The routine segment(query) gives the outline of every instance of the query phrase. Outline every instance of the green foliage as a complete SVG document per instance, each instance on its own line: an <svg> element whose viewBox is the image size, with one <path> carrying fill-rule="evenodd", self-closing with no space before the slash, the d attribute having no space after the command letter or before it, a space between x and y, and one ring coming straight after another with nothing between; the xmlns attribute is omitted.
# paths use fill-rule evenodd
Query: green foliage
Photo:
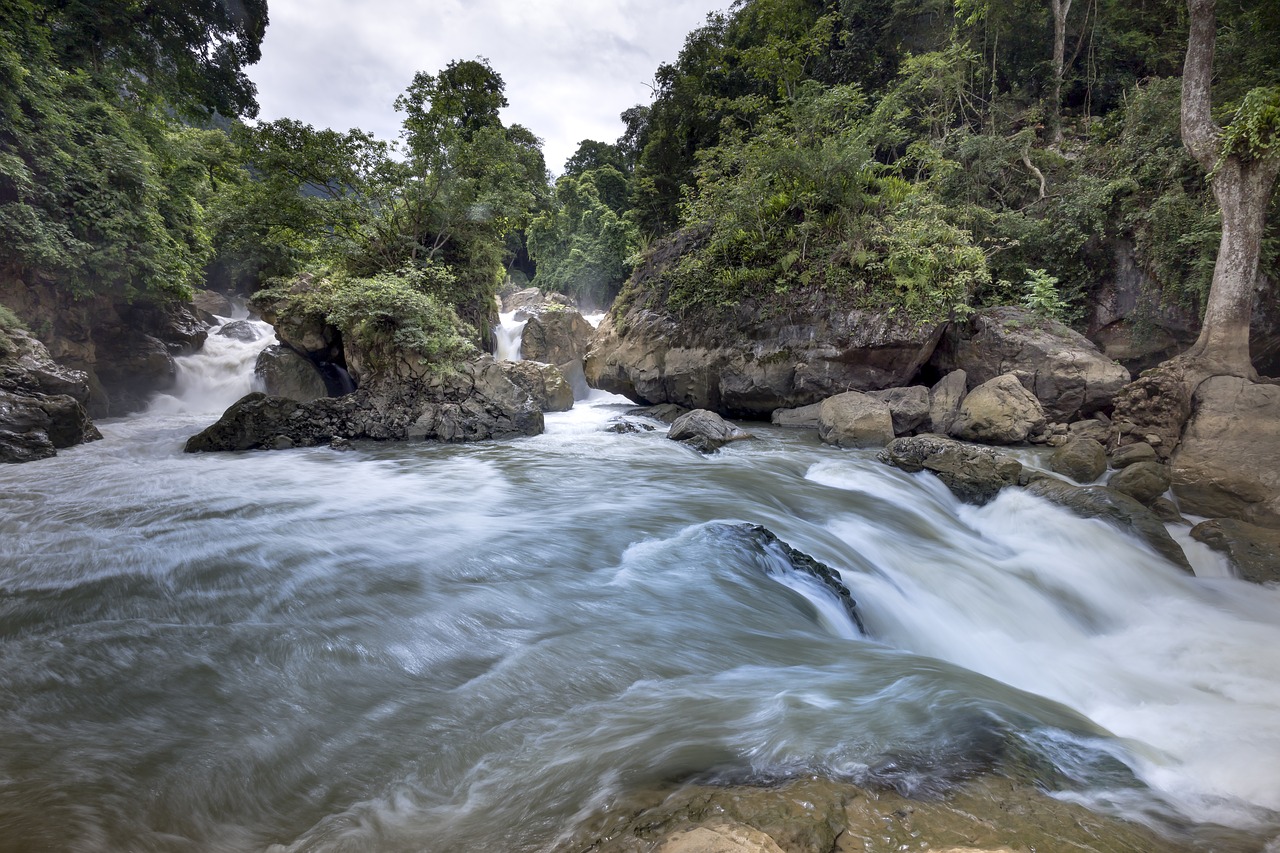
<svg viewBox="0 0 1280 853"><path fill-rule="evenodd" d="M5 305L0 304L0 356L5 356L14 351L14 345L12 339L7 333L26 329L26 325Z"/></svg>
<svg viewBox="0 0 1280 853"><path fill-rule="evenodd" d="M1234 112L1232 119L1223 129L1221 143L1222 157L1235 156L1247 160L1254 160L1280 156L1280 86L1251 88Z"/></svg>
<svg viewBox="0 0 1280 853"><path fill-rule="evenodd" d="M1060 321L1064 319L1064 313L1069 306L1067 302L1061 299L1058 290L1058 279L1042 269L1027 269L1027 277L1023 284L1022 304L1040 318Z"/></svg>

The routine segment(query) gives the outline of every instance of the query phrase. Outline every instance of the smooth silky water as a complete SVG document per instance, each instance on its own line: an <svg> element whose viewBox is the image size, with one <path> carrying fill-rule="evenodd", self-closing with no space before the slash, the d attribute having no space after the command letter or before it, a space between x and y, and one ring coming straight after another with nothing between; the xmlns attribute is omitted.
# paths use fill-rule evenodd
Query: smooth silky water
<svg viewBox="0 0 1280 853"><path fill-rule="evenodd" d="M1238 582L1207 550L1190 549L1202 577L1187 576L1103 522L1082 520L1013 489L982 509L960 504L935 480L882 466L868 453L822 447L810 433L753 426L759 437L706 458L665 439L663 428L621 436L604 430L628 405L602 394L548 418L544 436L471 445L357 443L356 448L185 455L181 444L251 386L255 346L213 337L206 352L183 361L183 384L144 415L102 423L106 439L31 465L0 467L0 850L532 851L550 849L584 819L630 791L695 779L747 780L811 772L928 795L977 770L1014 765L1058 796L1177 832L1199 822L1242 829L1261 847L1280 830L1280 591ZM734 526L757 523L840 572L857 600L870 637L862 637L828 592Z"/></svg>

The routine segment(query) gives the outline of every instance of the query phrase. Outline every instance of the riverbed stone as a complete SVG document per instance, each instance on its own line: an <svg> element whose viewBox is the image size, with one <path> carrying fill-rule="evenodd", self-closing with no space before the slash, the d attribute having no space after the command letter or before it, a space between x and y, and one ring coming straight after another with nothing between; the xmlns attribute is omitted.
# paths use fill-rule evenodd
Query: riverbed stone
<svg viewBox="0 0 1280 853"><path fill-rule="evenodd" d="M217 331L217 335L248 343L259 340L261 335L248 320L233 320L221 326Z"/></svg>
<svg viewBox="0 0 1280 853"><path fill-rule="evenodd" d="M888 404L870 395L855 391L851 391L825 399L819 407L818 430L820 439L824 442L847 448L882 447L894 439L894 431L892 414Z"/></svg>
<svg viewBox="0 0 1280 853"><path fill-rule="evenodd" d="M1132 497L1109 487L1100 485L1076 486L1048 476L1042 476L1025 485L1028 492L1063 507L1084 518L1100 518L1128 533L1135 535L1168 561L1188 573L1193 571L1182 549L1171 537L1161 521L1148 509Z"/></svg>
<svg viewBox="0 0 1280 853"><path fill-rule="evenodd" d="M1112 453L1109 460L1110 467L1117 470L1136 463L1157 460L1157 455L1153 446L1145 441L1141 441L1121 446L1116 448Z"/></svg>
<svg viewBox="0 0 1280 853"><path fill-rule="evenodd" d="M1169 490L1170 476L1168 466L1153 460L1145 460L1132 463L1113 473L1107 482L1107 486L1129 495L1146 506Z"/></svg>
<svg viewBox="0 0 1280 853"><path fill-rule="evenodd" d="M703 409L696 409L681 415L672 423L667 435L668 439L686 444L703 453L711 453L732 442L754 438L751 434L739 428L713 412Z"/></svg>
<svg viewBox="0 0 1280 853"><path fill-rule="evenodd" d="M970 391L961 403L959 413L950 430L951 436L968 441L997 444L1012 444L1024 442L1034 433L1046 425L1045 413L1036 397L1026 389L1016 375L1009 373L992 378Z"/></svg>
<svg viewBox="0 0 1280 853"><path fill-rule="evenodd" d="M1081 483L1089 483L1095 481L1106 471L1107 463L1105 447L1099 442L1090 438L1072 438L1054 451L1049 460L1050 469Z"/></svg>
<svg viewBox="0 0 1280 853"><path fill-rule="evenodd" d="M1002 488L1018 483L1023 466L1017 460L989 448L966 444L936 434L894 438L877 457L880 461L910 473L928 471L934 474L962 501L980 505L990 502Z"/></svg>
<svg viewBox="0 0 1280 853"><path fill-rule="evenodd" d="M1190 534L1193 538L1226 555L1244 580L1256 583L1280 583L1280 530L1261 527L1234 519L1209 519L1192 527Z"/></svg>
<svg viewBox="0 0 1280 853"><path fill-rule="evenodd" d="M714 821L691 829L673 832L658 848L658 853L785 853L768 835L744 824L728 821Z"/></svg>
<svg viewBox="0 0 1280 853"><path fill-rule="evenodd" d="M929 389L929 428L931 432L940 435L947 435L959 414L961 404L967 392L967 373L959 369L950 371Z"/></svg>
<svg viewBox="0 0 1280 853"><path fill-rule="evenodd" d="M911 434L930 418L930 399L929 390L923 386L909 386L867 392L868 396L882 401L890 408L894 434L898 436Z"/></svg>
<svg viewBox="0 0 1280 853"><path fill-rule="evenodd" d="M814 403L803 407L775 409L771 414L771 423L780 426L817 428L821 403Z"/></svg>

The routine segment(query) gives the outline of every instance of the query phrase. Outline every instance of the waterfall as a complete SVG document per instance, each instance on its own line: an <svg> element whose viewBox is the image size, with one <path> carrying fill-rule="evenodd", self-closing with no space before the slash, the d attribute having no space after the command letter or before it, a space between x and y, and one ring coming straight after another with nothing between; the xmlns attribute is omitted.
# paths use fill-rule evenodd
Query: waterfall
<svg viewBox="0 0 1280 853"><path fill-rule="evenodd" d="M263 321L244 318L218 317L219 324L210 328L208 337L200 351L175 359L176 373L174 386L167 392L156 395L148 409L148 413L163 415L188 414L220 414L235 401L254 390L259 390L253 368L260 353L275 341L273 327Z"/></svg>
<svg viewBox="0 0 1280 853"><path fill-rule="evenodd" d="M494 328L495 346L495 357L499 360L518 361L522 359L521 350L521 339L527 320L527 316L520 320L515 319L518 312L500 312L500 324Z"/></svg>

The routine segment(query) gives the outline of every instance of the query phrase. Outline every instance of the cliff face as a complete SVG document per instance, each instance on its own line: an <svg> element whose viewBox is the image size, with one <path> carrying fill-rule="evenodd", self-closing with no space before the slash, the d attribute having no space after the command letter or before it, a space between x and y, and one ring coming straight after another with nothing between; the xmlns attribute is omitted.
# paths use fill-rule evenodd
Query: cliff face
<svg viewBox="0 0 1280 853"><path fill-rule="evenodd" d="M55 456L57 450L102 437L86 412L90 390L85 372L66 368L54 362L43 344L28 333L18 330L0 331L0 462L26 462Z"/></svg>

